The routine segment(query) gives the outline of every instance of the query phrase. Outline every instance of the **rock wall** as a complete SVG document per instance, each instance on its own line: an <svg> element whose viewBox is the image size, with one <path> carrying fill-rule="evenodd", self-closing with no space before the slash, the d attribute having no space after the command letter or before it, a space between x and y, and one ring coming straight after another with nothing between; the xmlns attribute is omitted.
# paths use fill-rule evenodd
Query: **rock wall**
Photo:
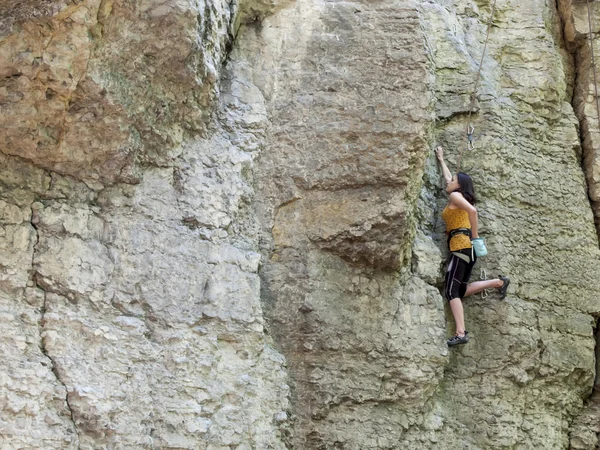
<svg viewBox="0 0 600 450"><path fill-rule="evenodd" d="M595 57L600 57L600 50L597 46L596 35L600 26L598 22L600 15L597 6L592 3L588 9L587 2L565 1L559 2L559 8L564 25L564 34L566 47L572 55L576 71L573 98L574 109L581 126L582 154L582 164L588 185L588 190L595 216L597 227L599 223L598 216L600 196L599 190L600 176L600 165L594 143L598 143L598 112L596 102L596 93L594 75L592 65L592 54L589 42L589 26L591 22ZM596 78L600 77L600 73L596 73Z"/></svg>
<svg viewBox="0 0 600 450"><path fill-rule="evenodd" d="M265 265L262 271L264 301L274 335L287 359L294 386L294 434L288 443L293 448L395 448L403 431L422 419L421 411L442 375L447 352L443 338L445 331L441 299L437 290L410 272L410 247L415 235L415 210L427 154L428 138L433 122L432 89L423 29L413 2L362 3L297 1L293 7L265 21L266 40L279 43L279 60L269 105L271 125L257 172L260 191L257 201L265 236Z"/></svg>
<svg viewBox="0 0 600 450"><path fill-rule="evenodd" d="M578 124L571 103L575 66L563 43L563 29L555 4L535 2L499 2L484 67L475 126L479 133L476 152L465 155L464 169L474 175L481 202L482 231L488 238L490 257L481 263L489 274L509 273L513 280L507 302L470 300L467 312L477 344L455 353L440 385L441 408L446 410L448 431L443 432L447 443L466 441L475 448L569 448L569 425L593 387L595 367L593 331L596 325L598 278L597 270L598 248L585 179L580 166L581 150ZM436 71L443 93L454 93L468 82L481 50L485 29L481 24L489 15L489 6L456 5L456 15L434 6L430 11L432 29L446 29L438 51L444 56ZM446 142L464 142L465 123L457 109L448 122L437 127L438 138ZM579 263L588 260L583 271ZM473 20L474 13L485 19Z"/></svg>
<svg viewBox="0 0 600 450"><path fill-rule="evenodd" d="M440 293L445 246L439 214L445 202L432 148L444 144L452 167L464 146L470 95L484 42L491 2L479 0L399 0L395 2L201 2L197 0L4 1L0 8L0 152L0 324L3 359L0 380L0 447L5 448L398 449L593 449L597 444L596 337L600 285L594 138L597 132L583 2L498 0L472 121L476 128L476 151L465 153L462 168L475 178L483 234L491 254L477 264L491 276L506 272L513 279L507 300L472 298L464 302L472 342L449 352L444 341L454 327Z"/></svg>
<svg viewBox="0 0 600 450"><path fill-rule="evenodd" d="M287 418L288 390L284 360L265 335L260 293L257 222L249 208L253 159L267 119L259 106L246 107L242 98L254 92L244 84L244 61L232 57L223 65L236 26L245 20L248 8L257 14L267 6L174 1L170 2L89 1L5 4L3 14L2 67L13 69L2 78L3 109L0 210L1 214L0 302L3 358L0 382L0 447L57 449L172 448L283 448L280 437Z"/></svg>
<svg viewBox="0 0 600 450"><path fill-rule="evenodd" d="M226 3L203 3L191 0L134 2L119 0L87 0L82 2L54 0L43 2L5 2L0 13L3 17L1 62L2 68L3 112L1 126L4 153L28 159L38 166L89 181L107 183L135 178L138 174L133 165L139 160L165 163L171 157L165 149L180 146L186 133L201 132L205 127L219 67L232 27L232 13Z"/></svg>
<svg viewBox="0 0 600 450"><path fill-rule="evenodd" d="M592 60L598 61L600 54L597 37L599 26L600 12L595 4L580 3L563 1L558 4L564 27L564 35L567 48L572 55L576 71L574 83L573 104L576 116L580 123L580 131L582 146L582 165L587 181L589 198L594 214L597 230L600 234L600 197L599 193L600 169L598 154L598 135L600 131L598 119L597 90L596 83L600 76L600 72L593 74ZM596 323L596 377L592 394L586 402L585 406L572 422L570 430L570 449L589 449L598 447L600 428L600 400L598 392L600 361L598 323ZM590 24L591 24L593 52L590 43Z"/></svg>
<svg viewBox="0 0 600 450"><path fill-rule="evenodd" d="M540 1L498 2L472 123L476 126L476 151L464 154L463 169L473 175L479 195L482 234L487 237L490 255L478 264L491 276L505 272L513 279L507 300L471 298L466 303L467 324L473 338L470 344L449 353L444 346L448 313L439 294L444 237L439 214L445 203L430 150L436 142L446 145L452 166L464 147L470 96L484 42L491 3L463 1L373 3L296 2L294 8L265 21L265 27L279 29L280 62L269 110L272 124L258 171L260 192L258 203L264 230L263 302L282 352L287 358L293 386L294 434L288 443L294 448L514 448L569 448L570 424L591 392L595 376L594 333L598 311L598 242L581 162L580 124L571 104L577 66L563 39L563 27L556 4ZM286 27L285 23L301 23L303 27Z"/></svg>

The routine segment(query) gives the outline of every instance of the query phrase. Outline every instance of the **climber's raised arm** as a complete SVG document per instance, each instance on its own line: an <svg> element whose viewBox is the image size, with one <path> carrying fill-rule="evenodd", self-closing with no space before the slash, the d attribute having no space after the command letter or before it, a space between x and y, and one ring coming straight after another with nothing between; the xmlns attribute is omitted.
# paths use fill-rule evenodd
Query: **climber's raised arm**
<svg viewBox="0 0 600 450"><path fill-rule="evenodd" d="M436 150L436 155L439 161L442 168L442 171L444 179L445 180L447 185L452 181L452 177L451 173L446 164L444 160L444 155L442 146L438 146Z"/></svg>

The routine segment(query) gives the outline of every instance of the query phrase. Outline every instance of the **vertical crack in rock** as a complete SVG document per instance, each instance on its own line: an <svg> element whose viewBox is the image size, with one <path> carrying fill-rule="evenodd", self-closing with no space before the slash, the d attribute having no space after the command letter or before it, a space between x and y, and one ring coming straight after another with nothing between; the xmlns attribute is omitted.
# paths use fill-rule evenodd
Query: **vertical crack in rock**
<svg viewBox="0 0 600 450"><path fill-rule="evenodd" d="M77 438L77 448L80 449L80 433L75 418L75 414L69 399L69 389L61 377L56 363L46 348L44 339L42 335L44 327L46 310L47 294L44 290L44 303L41 311L40 326L40 348L45 357L51 362L51 372L55 375L56 379L63 387L65 391L65 401ZM42 290L44 289L36 282L35 287Z"/></svg>
<svg viewBox="0 0 600 450"><path fill-rule="evenodd" d="M587 7L585 3L577 4L569 0L557 0L557 5L563 25L563 37L566 48L573 58L573 66L574 72L572 106L580 125L581 161L582 168L587 182L588 195L594 215L597 233L600 237L600 181L595 173L597 169L596 152L594 148L594 138L598 141L598 124L594 90L594 78L592 64L592 56L588 33L587 12ZM599 57L599 49L595 48L595 58ZM592 27L596 21L592 17Z"/></svg>
<svg viewBox="0 0 600 450"><path fill-rule="evenodd" d="M225 52L223 56L222 62L223 68L230 59L230 55L232 51L234 46L235 40L239 26L240 25L236 26L236 19L238 15L239 1L233 0L228 4L229 14L229 19L227 27L227 39L225 43Z"/></svg>
<svg viewBox="0 0 600 450"><path fill-rule="evenodd" d="M595 336L595 341L596 345L595 350L595 371L594 386L596 387L600 385L600 317L596 317Z"/></svg>
<svg viewBox="0 0 600 450"><path fill-rule="evenodd" d="M75 416L72 406L69 399L69 390L66 384L60 375L56 362L52 357L46 347L43 335L47 309L47 292L37 280L37 273L35 269L35 261L40 239L40 232L38 228L39 218L33 206L36 202L33 202L31 206L31 214L30 223L35 232L35 240L33 248L31 266L31 279L33 283L33 287L43 292L43 301L39 323L40 349L42 353L50 362L51 366L51 370L59 384L61 384L65 391L65 403L68 410L73 427L77 437L77 448L80 449L80 433L76 423Z"/></svg>
<svg viewBox="0 0 600 450"><path fill-rule="evenodd" d="M599 143L598 132L599 134L592 60L592 44L595 60L599 57L596 41L596 30L592 29L593 35L591 44L589 38L588 11L586 2L577 3L572 0L556 0L556 6L562 20L564 45L571 55L574 72L572 106L579 123L581 153L580 158L582 170L585 176L589 201L594 217L596 232L600 239L600 181L595 174L598 170L597 153L594 147L594 140ZM585 449L598 448L600 441L600 321L597 312L594 317L595 355L595 377L593 387L588 398L584 400L584 406L580 413L571 420L569 431L570 449ZM598 21L592 16L592 28Z"/></svg>

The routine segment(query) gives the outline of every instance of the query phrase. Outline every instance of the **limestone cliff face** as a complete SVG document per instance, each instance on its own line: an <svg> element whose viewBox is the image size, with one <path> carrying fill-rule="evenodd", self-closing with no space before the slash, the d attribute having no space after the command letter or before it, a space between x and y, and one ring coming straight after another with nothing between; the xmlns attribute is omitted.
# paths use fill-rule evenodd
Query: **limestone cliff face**
<svg viewBox="0 0 600 450"><path fill-rule="evenodd" d="M263 220L271 248L263 272L263 296L275 335L289 364L295 414L293 448L567 448L570 444L569 425L591 391L595 375L594 332L598 310L598 243L582 167L579 122L571 104L576 65L563 40L563 26L555 5L537 1L498 3L474 116L478 150L465 154L462 168L473 175L479 195L482 230L491 254L478 264L490 275L509 273L513 280L507 301L474 298L467 301L466 312L472 343L449 354L444 347L444 306L440 295L443 237L439 214L443 203L429 150L436 141L447 146L452 163L464 146L469 97L482 51L490 6L487 2L396 2L392 4L295 4L304 27L301 36L283 40L282 63L272 104L268 151L261 159L261 202L267 201ZM394 161L410 162L408 171ZM395 197L381 195L390 187ZM313 75L319 83L303 81Z"/></svg>
<svg viewBox="0 0 600 450"><path fill-rule="evenodd" d="M491 254L477 264L491 276L506 272L513 279L507 300L472 298L464 303L472 342L449 353L444 340L453 327L440 292L445 245L439 213L445 202L431 149L437 142L446 146L451 166L462 151L471 90L484 42L491 2L462 0L370 2L146 0L6 1L0 7L0 151L0 326L3 355L0 383L0 443L2 448L377 449L593 449L598 443L595 331L600 310L600 253L594 217L598 217L597 128L584 2L498 1L472 121L476 128L476 151L465 152L462 167L476 179L481 225Z"/></svg>
<svg viewBox="0 0 600 450"><path fill-rule="evenodd" d="M289 391L283 358L265 334L260 294L258 241L254 216L248 207L251 195L251 168L267 118L260 108L245 108L237 98L250 89L220 76L235 23L246 20L247 5L162 0L141 2L103 1L5 4L0 57L7 72L2 79L2 120L0 272L0 300L2 344L0 447L49 449L182 448L283 448L279 426L285 422ZM230 57L227 71L236 70L236 62Z"/></svg>
<svg viewBox="0 0 600 450"><path fill-rule="evenodd" d="M599 71L594 75L591 60L600 57L600 50L596 36L598 32L600 12L597 5L563 1L558 4L564 27L564 35L567 48L572 55L576 70L576 75L574 80L573 105L576 116L580 122L580 131L582 146L582 166L586 177L590 202L594 213L597 230L600 234L600 175L600 161L598 153L598 135L600 131L598 118L597 80L600 75ZM570 445L572 449L585 449L596 448L600 443L599 437L600 429L600 401L598 392L600 361L599 344L600 335L596 324L596 376L594 382L594 391L579 414L573 420L570 430ZM593 47L590 46L590 24L592 35Z"/></svg>
<svg viewBox="0 0 600 450"><path fill-rule="evenodd" d="M391 4L315 3L300 1L276 19L283 39L274 91L270 100L271 127L258 171L266 251L263 278L263 297L275 337L287 359L294 388L295 419L294 435L289 444L294 448L326 448L338 446L353 448L388 448L400 445L398 437L419 418L445 367L444 321L439 291L410 272L410 247L415 235L415 211L429 146L427 141L433 125L433 86L419 12L411 1ZM284 24L302 21L304 28L295 31Z"/></svg>

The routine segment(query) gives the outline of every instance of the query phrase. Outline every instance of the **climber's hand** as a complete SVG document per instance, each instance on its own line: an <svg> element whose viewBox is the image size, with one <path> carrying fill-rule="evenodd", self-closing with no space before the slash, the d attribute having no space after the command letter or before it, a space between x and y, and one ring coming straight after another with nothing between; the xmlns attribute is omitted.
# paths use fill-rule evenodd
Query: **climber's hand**
<svg viewBox="0 0 600 450"><path fill-rule="evenodd" d="M444 157L444 155L443 148L440 146L438 146L435 151L437 158L441 161L443 161Z"/></svg>

